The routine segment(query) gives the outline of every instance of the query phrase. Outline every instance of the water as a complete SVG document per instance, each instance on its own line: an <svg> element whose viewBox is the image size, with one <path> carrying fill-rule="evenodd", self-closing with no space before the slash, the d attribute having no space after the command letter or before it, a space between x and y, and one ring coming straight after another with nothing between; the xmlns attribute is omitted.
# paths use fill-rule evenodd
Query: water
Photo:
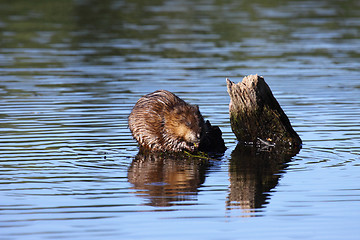
<svg viewBox="0 0 360 240"><path fill-rule="evenodd" d="M0 227L0 239L294 239L358 239L360 218L360 120L360 46L360 5L358 1L250 1L143 1L139 0L77 1L21 1L2 1L0 5L0 102L0 170ZM222 129L227 149L224 155L210 161L181 161L169 158L163 159L137 155L138 149L127 127L127 117L138 98L157 89L168 89L189 102L199 105L204 117ZM237 82L245 75L258 73L264 77L303 141L303 149L295 156L290 154L280 157L276 154L239 148L230 127L225 77Z"/></svg>

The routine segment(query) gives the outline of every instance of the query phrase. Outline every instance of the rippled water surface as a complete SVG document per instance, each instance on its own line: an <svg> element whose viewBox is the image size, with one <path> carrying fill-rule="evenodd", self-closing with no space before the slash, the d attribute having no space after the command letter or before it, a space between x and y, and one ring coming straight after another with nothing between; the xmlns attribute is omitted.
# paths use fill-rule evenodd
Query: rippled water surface
<svg viewBox="0 0 360 240"><path fill-rule="evenodd" d="M0 239L358 239L360 218L360 1L267 1L157 0L153 1L131 0L5 1L0 3L0 214ZM178 159L139 155L137 146L127 126L127 117L138 98L157 89L168 89L193 104L198 104L204 117L220 127L227 147L225 154L209 161ZM229 97L226 91L226 76L237 83L248 74L258 74L264 77L303 141L303 149L296 155L244 149L238 146L230 127L228 112Z"/></svg>

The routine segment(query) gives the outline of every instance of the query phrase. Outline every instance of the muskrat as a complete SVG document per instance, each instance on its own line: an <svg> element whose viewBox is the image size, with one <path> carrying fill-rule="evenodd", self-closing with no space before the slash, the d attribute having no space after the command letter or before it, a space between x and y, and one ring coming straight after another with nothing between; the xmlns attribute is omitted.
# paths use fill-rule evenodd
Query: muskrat
<svg viewBox="0 0 360 240"><path fill-rule="evenodd" d="M128 118L129 126L133 136L139 144L141 149L164 152L168 151L179 152L185 150L192 151L196 151L199 146L203 127L205 123L198 106L189 104L171 92L164 90L159 90L142 97L138 100Z"/></svg>

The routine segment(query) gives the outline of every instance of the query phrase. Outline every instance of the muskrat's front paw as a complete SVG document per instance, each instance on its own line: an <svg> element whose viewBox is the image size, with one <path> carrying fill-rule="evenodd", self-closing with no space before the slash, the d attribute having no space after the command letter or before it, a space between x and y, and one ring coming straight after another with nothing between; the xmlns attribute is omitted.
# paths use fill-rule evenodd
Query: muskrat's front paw
<svg viewBox="0 0 360 240"><path fill-rule="evenodd" d="M196 151L198 147L198 144L193 144L191 143L187 145L187 149L192 152Z"/></svg>

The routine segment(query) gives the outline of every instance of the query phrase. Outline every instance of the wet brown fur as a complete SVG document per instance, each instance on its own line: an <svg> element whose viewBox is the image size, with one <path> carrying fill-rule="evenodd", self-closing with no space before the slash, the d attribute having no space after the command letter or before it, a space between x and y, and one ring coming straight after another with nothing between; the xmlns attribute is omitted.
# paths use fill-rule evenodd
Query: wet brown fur
<svg viewBox="0 0 360 240"><path fill-rule="evenodd" d="M204 124L204 120L199 110L198 106L188 104L171 92L164 90L159 90L142 97L138 100L129 116L129 127L133 136L138 142L141 148L152 151L172 151L177 152L185 150L193 151L197 149L200 142L202 128Z"/></svg>

